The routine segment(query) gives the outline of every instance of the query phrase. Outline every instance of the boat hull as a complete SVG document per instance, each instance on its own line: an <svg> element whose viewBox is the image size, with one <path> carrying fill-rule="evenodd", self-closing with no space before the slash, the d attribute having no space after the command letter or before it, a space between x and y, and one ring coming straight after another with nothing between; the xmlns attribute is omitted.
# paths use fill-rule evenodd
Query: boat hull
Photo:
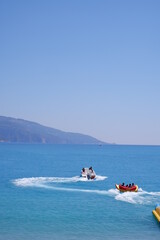
<svg viewBox="0 0 160 240"><path fill-rule="evenodd" d="M117 184L115 185L117 189L121 192L137 192L138 191L138 187L139 186L135 185L131 187L127 187L120 185Z"/></svg>
<svg viewBox="0 0 160 240"><path fill-rule="evenodd" d="M81 177L89 179L93 179L97 176L95 175L93 175L81 174Z"/></svg>

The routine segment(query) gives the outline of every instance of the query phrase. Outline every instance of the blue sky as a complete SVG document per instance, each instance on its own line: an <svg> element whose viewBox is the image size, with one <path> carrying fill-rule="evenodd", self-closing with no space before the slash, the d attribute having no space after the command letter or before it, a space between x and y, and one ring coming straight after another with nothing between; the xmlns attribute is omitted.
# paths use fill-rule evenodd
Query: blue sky
<svg viewBox="0 0 160 240"><path fill-rule="evenodd" d="M18 1L0 0L0 27L1 31L0 46L0 63L1 67L0 76L0 115L26 119L65 131L78 132L90 135L106 142L124 144L155 144L160 145L160 28L160 1L152 0L95 0L61 0L57 1L51 0L38 0Z"/></svg>

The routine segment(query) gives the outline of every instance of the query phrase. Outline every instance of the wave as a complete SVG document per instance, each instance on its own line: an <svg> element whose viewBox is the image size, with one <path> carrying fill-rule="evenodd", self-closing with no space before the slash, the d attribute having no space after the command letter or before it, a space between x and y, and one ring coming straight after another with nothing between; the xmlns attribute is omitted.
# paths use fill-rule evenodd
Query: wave
<svg viewBox="0 0 160 240"><path fill-rule="evenodd" d="M76 176L74 177L69 178L49 177L42 177L22 178L16 179L12 181L14 185L15 185L19 187L36 187L48 189L58 191L77 192L92 193L92 194L105 195L113 198L118 201L121 201L133 204L150 205L156 204L158 201L160 196L160 192L150 192L144 191L141 187L138 192L128 192L120 193L117 189L101 190L84 189L76 188L60 187L51 185L51 183L70 183L86 181L87 182L102 181L106 179L108 177L104 176L97 176L95 180L90 180Z"/></svg>

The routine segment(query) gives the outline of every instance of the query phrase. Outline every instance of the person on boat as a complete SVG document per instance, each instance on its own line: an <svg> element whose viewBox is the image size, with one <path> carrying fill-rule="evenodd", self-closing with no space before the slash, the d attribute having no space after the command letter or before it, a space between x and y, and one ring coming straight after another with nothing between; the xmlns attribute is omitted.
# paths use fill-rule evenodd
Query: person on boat
<svg viewBox="0 0 160 240"><path fill-rule="evenodd" d="M85 168L82 168L82 172L85 172Z"/></svg>
<svg viewBox="0 0 160 240"><path fill-rule="evenodd" d="M92 172L93 172L93 168L91 167L88 169Z"/></svg>
<svg viewBox="0 0 160 240"><path fill-rule="evenodd" d="M133 186L136 184L132 183L132 187Z"/></svg>
<svg viewBox="0 0 160 240"><path fill-rule="evenodd" d="M124 184L126 183L122 183L122 186L126 185Z"/></svg>
<svg viewBox="0 0 160 240"><path fill-rule="evenodd" d="M131 188L131 184L129 184L129 188Z"/></svg>
<svg viewBox="0 0 160 240"><path fill-rule="evenodd" d="M128 184L125 186L128 187Z"/></svg>

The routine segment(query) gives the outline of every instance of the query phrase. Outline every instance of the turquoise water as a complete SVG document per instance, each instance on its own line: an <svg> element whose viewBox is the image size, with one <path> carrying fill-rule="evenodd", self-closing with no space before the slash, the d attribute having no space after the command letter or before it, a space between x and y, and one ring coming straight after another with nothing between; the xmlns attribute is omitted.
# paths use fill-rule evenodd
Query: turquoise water
<svg viewBox="0 0 160 240"><path fill-rule="evenodd" d="M95 240L106 239L160 239L160 227L152 214L152 211L157 203L160 203L160 146L119 146L115 145L103 146L77 145L43 145L11 144L0 144L0 240L18 240L22 239L27 240L32 239L36 240L47 239L45 240L57 239L61 240L68 239L74 240L83 239L91 239ZM122 183L137 183L140 189L138 193L120 193L115 188L115 183ZM79 177L82 167L88 167L92 165L97 175L96 180L84 180Z"/></svg>

